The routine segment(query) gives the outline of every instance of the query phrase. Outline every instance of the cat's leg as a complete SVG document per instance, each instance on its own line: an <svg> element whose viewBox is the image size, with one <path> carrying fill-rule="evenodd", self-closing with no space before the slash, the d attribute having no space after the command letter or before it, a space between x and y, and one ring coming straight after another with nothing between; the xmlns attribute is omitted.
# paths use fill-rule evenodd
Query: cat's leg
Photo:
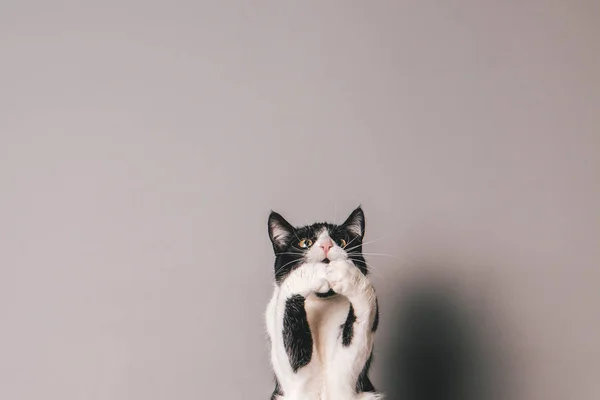
<svg viewBox="0 0 600 400"><path fill-rule="evenodd" d="M272 298L267 309L267 327L271 341L271 361L281 389L283 399L290 400L308 400L318 398L319 394L315 392L320 385L316 385L315 381L320 379L319 372L320 368L318 360L314 360L314 345L305 307L306 297L313 292L323 293L329 291L329 285L326 279L326 265L322 263L310 263L295 269L275 290Z"/></svg>
<svg viewBox="0 0 600 400"><path fill-rule="evenodd" d="M363 389L372 390L372 388L360 388L358 383L362 375L367 375L373 348L374 335L378 322L378 306L375 291L368 278L349 260L335 260L330 263L327 270L327 278L332 289L336 292L347 297L350 303L346 319L337 332L331 333L335 336L335 346L329 358L327 387L330 391L328 398L337 400L374 399L375 393L365 393L358 395Z"/></svg>

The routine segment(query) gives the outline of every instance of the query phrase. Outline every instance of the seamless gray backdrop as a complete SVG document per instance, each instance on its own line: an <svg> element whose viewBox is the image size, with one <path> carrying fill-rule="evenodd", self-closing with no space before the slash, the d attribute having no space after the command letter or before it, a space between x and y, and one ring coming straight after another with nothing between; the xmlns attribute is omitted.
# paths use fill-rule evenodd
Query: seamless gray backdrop
<svg viewBox="0 0 600 400"><path fill-rule="evenodd" d="M0 394L2 400L267 399L272 388L262 316L271 289L272 257L265 222L271 207L295 223L343 217L361 203L367 215L367 240L382 238L365 249L394 256L369 256L382 310L373 380L394 399L402 390L393 379L398 358L404 295L419 282L445 277L466 315L480 315L475 331L497 354L489 357L497 380L495 391L502 399L600 399L599 365L600 121L600 9L596 1L259 1L3 1L0 7Z"/></svg>

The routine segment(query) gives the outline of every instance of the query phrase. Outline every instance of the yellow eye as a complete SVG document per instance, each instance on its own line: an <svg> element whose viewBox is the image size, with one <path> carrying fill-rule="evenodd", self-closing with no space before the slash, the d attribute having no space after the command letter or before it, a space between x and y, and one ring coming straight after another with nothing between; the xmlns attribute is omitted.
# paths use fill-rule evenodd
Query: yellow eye
<svg viewBox="0 0 600 400"><path fill-rule="evenodd" d="M338 242L339 246L343 248L346 247L347 244L345 240L343 239L339 239Z"/></svg>
<svg viewBox="0 0 600 400"><path fill-rule="evenodd" d="M308 239L303 239L299 242L299 246L302 248L307 248L311 247L313 243L312 240Z"/></svg>

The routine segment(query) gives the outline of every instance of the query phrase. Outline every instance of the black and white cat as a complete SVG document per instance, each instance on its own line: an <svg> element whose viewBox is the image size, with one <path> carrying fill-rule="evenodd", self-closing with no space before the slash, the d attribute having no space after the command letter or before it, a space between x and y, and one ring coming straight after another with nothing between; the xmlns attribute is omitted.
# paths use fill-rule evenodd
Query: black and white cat
<svg viewBox="0 0 600 400"><path fill-rule="evenodd" d="M368 376L373 350L374 335L378 324L379 312L375 291L367 276L367 265L362 254L362 243L365 230L365 220L363 211L360 207L353 211L343 224L318 223L302 227L293 227L279 213L271 212L268 221L268 230L275 254L275 280L274 291L266 311L266 323L271 349L271 361L275 374L275 389L270 400L368 400L383 399L382 395L376 392Z"/></svg>

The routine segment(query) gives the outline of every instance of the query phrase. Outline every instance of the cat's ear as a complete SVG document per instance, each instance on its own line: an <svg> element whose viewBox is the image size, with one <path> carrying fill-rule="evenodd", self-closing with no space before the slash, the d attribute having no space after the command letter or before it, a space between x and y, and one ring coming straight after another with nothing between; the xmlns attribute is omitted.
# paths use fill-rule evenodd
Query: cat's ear
<svg viewBox="0 0 600 400"><path fill-rule="evenodd" d="M280 251L284 249L291 238L294 232L294 228L279 214L271 210L268 220L268 230L269 236L275 250Z"/></svg>
<svg viewBox="0 0 600 400"><path fill-rule="evenodd" d="M360 205L353 211L343 224L342 224L350 234L357 236L363 237L365 230L365 218L364 213Z"/></svg>

